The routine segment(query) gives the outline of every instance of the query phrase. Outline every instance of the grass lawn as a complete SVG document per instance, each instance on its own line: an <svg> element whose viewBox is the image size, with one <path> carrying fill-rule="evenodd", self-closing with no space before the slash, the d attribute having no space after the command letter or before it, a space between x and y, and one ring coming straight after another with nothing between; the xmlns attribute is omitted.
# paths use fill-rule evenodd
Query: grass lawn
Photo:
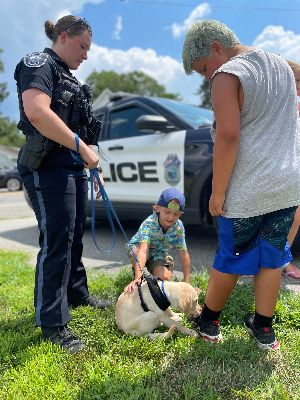
<svg viewBox="0 0 300 400"><path fill-rule="evenodd" d="M251 285L238 285L225 309L221 319L224 341L217 345L209 344L200 339L186 337L179 333L167 341L151 341L145 338L136 338L124 335L116 329L114 321L114 309L95 311L87 307L82 307L72 311L73 319L69 325L89 346L89 350L76 355L67 354L58 347L42 341L40 330L34 327L33 294L34 270L27 263L26 254L0 251L0 399L18 400L75 399L147 400L236 399L300 399L300 296L286 292L282 292L277 306L275 328L281 344L281 351L269 353L259 350L242 325L243 314L254 307ZM112 277L94 272L88 273L91 292L115 300L130 279L129 271L124 269L116 276ZM193 278L193 284L205 289L208 276L198 275ZM201 293L200 303L204 300Z"/></svg>

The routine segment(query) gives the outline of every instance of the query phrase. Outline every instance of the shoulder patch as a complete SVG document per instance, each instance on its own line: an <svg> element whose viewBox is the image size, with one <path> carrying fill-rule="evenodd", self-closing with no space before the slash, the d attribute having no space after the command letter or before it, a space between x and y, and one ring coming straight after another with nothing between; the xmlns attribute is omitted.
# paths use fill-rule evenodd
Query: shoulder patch
<svg viewBox="0 0 300 400"><path fill-rule="evenodd" d="M32 52L34 53L27 54L24 58L24 62L25 66L30 67L35 67L35 68L43 66L45 64L49 57L48 54L41 52Z"/></svg>

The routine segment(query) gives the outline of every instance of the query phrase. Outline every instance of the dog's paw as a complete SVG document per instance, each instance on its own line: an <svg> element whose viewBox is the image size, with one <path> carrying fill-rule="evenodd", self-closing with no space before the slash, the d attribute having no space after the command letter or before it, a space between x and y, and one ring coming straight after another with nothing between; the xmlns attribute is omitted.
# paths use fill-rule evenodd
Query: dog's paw
<svg viewBox="0 0 300 400"><path fill-rule="evenodd" d="M196 331L192 329L188 329L188 335L193 337L198 338L199 336L197 332L198 331Z"/></svg>
<svg viewBox="0 0 300 400"><path fill-rule="evenodd" d="M156 339L165 340L170 338L176 331L177 330L175 325L172 325L167 332L161 333L150 333L147 335L149 339L153 340Z"/></svg>
<svg viewBox="0 0 300 400"><path fill-rule="evenodd" d="M172 325L169 329L168 334L170 334L170 336L174 334L175 333L177 329L175 325Z"/></svg>

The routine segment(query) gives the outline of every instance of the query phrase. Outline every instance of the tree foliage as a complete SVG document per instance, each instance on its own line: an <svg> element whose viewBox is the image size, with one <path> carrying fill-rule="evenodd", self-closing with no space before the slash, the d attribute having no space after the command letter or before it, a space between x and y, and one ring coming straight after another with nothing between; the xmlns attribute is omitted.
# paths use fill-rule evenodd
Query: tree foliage
<svg viewBox="0 0 300 400"><path fill-rule="evenodd" d="M21 146L25 140L24 135L20 134L15 123L8 118L1 115L0 111L0 144L12 146ZM7 83L0 83L0 105L8 95L7 87ZM0 58L0 73L3 73L4 69L4 64ZM0 54L4 51L0 48Z"/></svg>
<svg viewBox="0 0 300 400"><path fill-rule="evenodd" d="M7 83L0 83L0 103L3 102L8 95L7 88ZM0 73L3 73L4 71L4 65L1 59L0 60ZM0 56L3 51L0 47Z"/></svg>
<svg viewBox="0 0 300 400"><path fill-rule="evenodd" d="M15 123L11 121L6 117L4 117L0 116L0 144L19 147L23 144L25 140L25 136L22 134L20 134Z"/></svg>
<svg viewBox="0 0 300 400"><path fill-rule="evenodd" d="M87 77L87 84L89 84L93 91L94 99L98 97L104 89L108 88L113 92L121 91L136 94L148 96L155 96L173 99L180 99L179 94L168 93L163 85L159 84L156 80L140 71L136 71L125 74L119 74L113 71L104 71L98 72L94 71Z"/></svg>
<svg viewBox="0 0 300 400"><path fill-rule="evenodd" d="M200 87L197 91L197 95L198 93L200 96L200 102L201 100L200 106L206 108L211 109L212 107L210 99L210 81L204 79Z"/></svg>

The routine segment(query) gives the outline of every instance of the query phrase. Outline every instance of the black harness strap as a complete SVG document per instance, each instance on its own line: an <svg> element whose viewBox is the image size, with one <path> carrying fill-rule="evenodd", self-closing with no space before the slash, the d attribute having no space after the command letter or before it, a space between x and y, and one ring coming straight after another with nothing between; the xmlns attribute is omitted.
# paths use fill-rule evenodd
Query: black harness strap
<svg viewBox="0 0 300 400"><path fill-rule="evenodd" d="M161 310L165 311L171 304L161 290L158 284L157 280L153 275L149 274L144 274L143 278L145 279L148 285L151 295L157 305Z"/></svg>
<svg viewBox="0 0 300 400"><path fill-rule="evenodd" d="M141 305L144 311L147 312L149 311L149 309L144 301L142 294L141 285L141 283L139 283L137 284L139 297L140 297Z"/></svg>

